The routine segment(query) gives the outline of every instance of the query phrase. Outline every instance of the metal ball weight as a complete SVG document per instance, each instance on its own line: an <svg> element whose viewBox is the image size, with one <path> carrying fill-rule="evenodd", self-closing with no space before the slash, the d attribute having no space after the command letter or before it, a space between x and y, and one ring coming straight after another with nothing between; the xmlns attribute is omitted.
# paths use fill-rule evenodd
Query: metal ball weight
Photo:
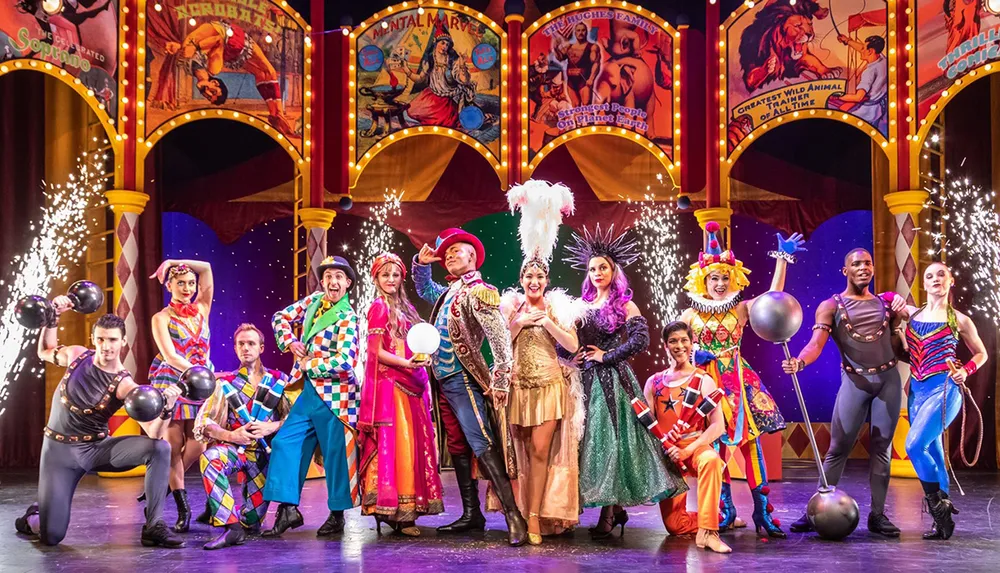
<svg viewBox="0 0 1000 573"><path fill-rule="evenodd" d="M67 296L73 303L73 310L83 314L90 314L96 312L101 309L104 305L105 300L104 291L100 286L93 282L84 280L80 280L73 283L68 289Z"/></svg>
<svg viewBox="0 0 1000 573"><path fill-rule="evenodd" d="M860 521L858 504L851 496L835 487L829 489L817 491L810 500L807 507L807 517L810 523L821 538L829 540L839 540L849 536L857 527Z"/></svg>
<svg viewBox="0 0 1000 573"><path fill-rule="evenodd" d="M779 291L768 291L755 299L750 310L749 317L751 328L761 338L770 342L779 343L786 342L799 331L803 320L803 314L801 306L793 296L787 293Z"/></svg>
<svg viewBox="0 0 1000 573"><path fill-rule="evenodd" d="M186 398L193 401L202 401L210 397L215 390L216 384L216 380L213 372L208 367L195 365L188 369L183 373L178 381L178 385L182 388L182 395Z"/></svg>
<svg viewBox="0 0 1000 573"><path fill-rule="evenodd" d="M137 387L128 393L124 401L124 407L128 416L139 422L149 422L157 418L161 413L164 407L165 403L162 393L154 387L146 385Z"/></svg>
<svg viewBox="0 0 1000 573"><path fill-rule="evenodd" d="M18 323L28 329L36 329L46 324L48 312L51 307L51 303L43 297L35 295L29 295L18 300L15 307L15 317Z"/></svg>

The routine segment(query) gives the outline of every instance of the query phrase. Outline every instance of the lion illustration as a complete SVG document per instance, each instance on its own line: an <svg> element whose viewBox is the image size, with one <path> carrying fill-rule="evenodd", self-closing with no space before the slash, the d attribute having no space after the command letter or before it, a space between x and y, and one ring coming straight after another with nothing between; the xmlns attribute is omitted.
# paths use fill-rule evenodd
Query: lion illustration
<svg viewBox="0 0 1000 573"><path fill-rule="evenodd" d="M813 19L825 19L830 11L826 8L820 7L816 0L799 0L794 6L789 4L789 0L768 0L767 4L756 14L753 22L746 28L741 36L739 50L744 83L749 93L753 93L762 86L774 80L798 77L807 72L819 79L835 78L841 76L842 68L826 66L818 57L811 52L809 46L815 37Z"/></svg>

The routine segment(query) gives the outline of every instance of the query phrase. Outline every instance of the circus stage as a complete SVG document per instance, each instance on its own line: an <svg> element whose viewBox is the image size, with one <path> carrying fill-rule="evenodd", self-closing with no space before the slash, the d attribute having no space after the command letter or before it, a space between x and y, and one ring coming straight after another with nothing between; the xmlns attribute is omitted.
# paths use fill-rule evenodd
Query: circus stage
<svg viewBox="0 0 1000 573"><path fill-rule="evenodd" d="M144 549L137 542L142 509L134 500L142 485L138 478L111 480L86 477L77 491L69 533L61 546L47 547L13 534L13 521L35 494L35 476L23 473L3 475L0 520L11 534L0 536L0 569L6 573L65 570L83 573L103 571L233 571L250 564L274 571L482 571L489 567L501 567L505 573L516 571L678 571L855 571L867 570L876 562L878 571L948 571L952 573L994 571L1000 556L1000 504L993 503L1000 480L994 473L960 473L967 496L954 495L960 513L954 538L946 542L923 541L920 534L930 526L930 517L920 511L922 496L917 480L895 479L889 488L888 513L904 532L898 540L888 540L867 532L864 522L868 512L867 463L854 461L840 483L861 502L862 526L844 542L825 542L812 535L789 534L788 540L761 540L749 528L722 534L735 551L729 556L698 550L692 538L666 536L657 506L632 507L624 537L592 542L585 529L597 521L597 509L586 510L576 533L548 539L539 547L508 548L502 517L490 513L486 534L463 536L437 536L433 528L454 519L461 510L452 472L444 473L447 513L419 521L423 536L413 539L390 534L384 526L382 538L376 536L373 519L354 510L347 512L347 531L340 540L320 541L313 536L327 514L322 481L307 481L301 505L307 524L277 540L250 538L245 545L208 553L200 548L215 535L208 526L194 523L182 550ZM813 465L786 468L786 480L772 485L772 501L781 520L787 525L796 519L815 489ZM736 502L744 517L749 518L750 497L742 482L733 485ZM194 508L202 507L200 480L190 473L187 484ZM173 508L168 505L166 518L173 520Z"/></svg>

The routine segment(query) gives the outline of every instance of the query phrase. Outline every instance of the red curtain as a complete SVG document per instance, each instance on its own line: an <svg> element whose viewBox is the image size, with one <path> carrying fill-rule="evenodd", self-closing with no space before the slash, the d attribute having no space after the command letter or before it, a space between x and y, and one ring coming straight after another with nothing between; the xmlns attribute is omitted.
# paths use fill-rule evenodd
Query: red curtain
<svg viewBox="0 0 1000 573"><path fill-rule="evenodd" d="M24 72L9 74L0 79L0 101L5 102L0 111L0 206L0 262L5 268L0 273L0 300L6 300L9 286L14 281L10 263L15 255L25 252L30 246L31 236L25 232L25 221L39 219L44 201L41 184L44 174L44 105L44 74ZM35 356L32 345L24 353L28 360L25 368L15 377L7 373L7 394L0 403L3 413L0 417L0 468L38 467L45 411L45 381L29 372L42 365Z"/></svg>

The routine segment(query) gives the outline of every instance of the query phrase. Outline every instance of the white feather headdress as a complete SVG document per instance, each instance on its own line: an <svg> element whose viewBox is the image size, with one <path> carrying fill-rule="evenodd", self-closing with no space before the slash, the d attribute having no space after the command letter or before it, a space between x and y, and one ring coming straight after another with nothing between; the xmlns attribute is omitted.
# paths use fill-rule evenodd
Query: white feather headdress
<svg viewBox="0 0 1000 573"><path fill-rule="evenodd" d="M569 188L561 184L553 184L538 180L529 180L523 184L512 187L506 195L512 212L521 210L521 217L519 227L520 242L524 258L522 270L531 264L537 265L547 273L554 248L558 239L558 232L564 215L571 215L574 211L574 198Z"/></svg>

